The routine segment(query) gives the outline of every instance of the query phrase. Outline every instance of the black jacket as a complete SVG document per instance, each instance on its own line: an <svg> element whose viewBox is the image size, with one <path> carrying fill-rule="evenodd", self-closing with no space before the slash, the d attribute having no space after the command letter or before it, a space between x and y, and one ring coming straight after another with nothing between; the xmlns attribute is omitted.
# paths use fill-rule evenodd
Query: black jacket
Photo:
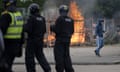
<svg viewBox="0 0 120 72"><path fill-rule="evenodd" d="M9 26L11 22L11 16L7 13L2 15L1 14L0 21L0 28L2 31L3 35L5 35L8 27L9 27Z"/></svg>
<svg viewBox="0 0 120 72"><path fill-rule="evenodd" d="M36 15L32 16L34 15L29 16L28 20L27 21L27 22L24 27L25 32L27 32L28 36L28 38L36 39L39 38L43 38L44 34L46 31L46 29L45 18L41 16L38 14Z"/></svg>
<svg viewBox="0 0 120 72"><path fill-rule="evenodd" d="M69 18L71 17L65 16L59 16L57 20L56 21L54 26L51 26L51 29L54 33L55 31L56 37L56 38L60 38L60 39L65 41L69 41L74 31L74 23L73 19Z"/></svg>
<svg viewBox="0 0 120 72"><path fill-rule="evenodd" d="M103 37L104 29L103 31L103 26L101 22L100 20L96 26L95 31L96 36Z"/></svg>

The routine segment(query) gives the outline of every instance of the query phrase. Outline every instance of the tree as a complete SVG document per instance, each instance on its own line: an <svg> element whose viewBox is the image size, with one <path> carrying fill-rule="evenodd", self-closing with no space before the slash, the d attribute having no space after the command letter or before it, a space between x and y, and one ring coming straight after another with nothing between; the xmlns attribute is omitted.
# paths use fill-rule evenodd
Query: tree
<svg viewBox="0 0 120 72"><path fill-rule="evenodd" d="M43 5L46 0L35 0L29 1L31 0L26 0L26 2L21 2L21 0L17 0L17 6L20 8L26 8L32 3L38 3L40 5L40 9L44 8L43 7ZM0 14L3 9L3 5L2 0L0 0L0 6L1 4L0 9Z"/></svg>
<svg viewBox="0 0 120 72"><path fill-rule="evenodd" d="M0 13L1 13L3 9L2 5L3 7L2 3L2 0L0 0Z"/></svg>
<svg viewBox="0 0 120 72"><path fill-rule="evenodd" d="M110 18L112 18L116 12L120 11L120 0L97 0L97 5L95 9L95 12L99 13L105 17Z"/></svg>
<svg viewBox="0 0 120 72"><path fill-rule="evenodd" d="M61 5L66 4L64 5L69 5L70 1L71 0L56 0L57 6L59 7Z"/></svg>
<svg viewBox="0 0 120 72"><path fill-rule="evenodd" d="M17 4L19 4L16 6L21 7L27 8L31 3L35 3L39 4L41 10L43 8L44 2L47 0L31 0L33 1L29 0L25 2L20 2L22 1L18 0Z"/></svg>

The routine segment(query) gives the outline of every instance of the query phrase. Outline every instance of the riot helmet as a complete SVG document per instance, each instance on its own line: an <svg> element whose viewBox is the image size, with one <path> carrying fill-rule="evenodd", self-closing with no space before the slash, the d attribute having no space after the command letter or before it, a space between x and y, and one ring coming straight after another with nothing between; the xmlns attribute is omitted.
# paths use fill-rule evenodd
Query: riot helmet
<svg viewBox="0 0 120 72"><path fill-rule="evenodd" d="M67 15L69 10L68 6L66 5L62 5L59 7L59 11L60 15Z"/></svg>
<svg viewBox="0 0 120 72"><path fill-rule="evenodd" d="M31 5L30 3L29 9L28 7L30 14L35 15L33 14L39 13L39 9L40 9L38 4L34 3L32 3Z"/></svg>
<svg viewBox="0 0 120 72"><path fill-rule="evenodd" d="M11 6L11 5L16 6L16 4L17 0L3 0L4 6L5 8Z"/></svg>

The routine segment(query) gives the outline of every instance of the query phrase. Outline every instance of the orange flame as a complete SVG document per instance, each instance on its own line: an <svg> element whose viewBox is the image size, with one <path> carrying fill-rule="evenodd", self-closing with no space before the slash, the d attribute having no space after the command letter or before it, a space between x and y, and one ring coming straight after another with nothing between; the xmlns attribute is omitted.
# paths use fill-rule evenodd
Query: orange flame
<svg viewBox="0 0 120 72"><path fill-rule="evenodd" d="M79 9L78 9L78 7L76 3L74 0L73 1L71 1L71 3L70 3L70 11L69 14L71 18L73 18L74 19L74 34L72 35L72 38L71 38L71 43L73 46L74 44L80 44L80 43L84 43L85 42L84 17L82 15ZM53 42L54 43L55 40L55 36L54 33L51 34L51 33L49 32L48 37L47 37L47 40L45 40L45 42L48 42L51 47ZM50 31L48 27L48 31ZM47 24L50 25L50 24ZM49 22L49 21L48 21ZM51 23L51 22L50 23ZM49 27L49 26L48 26Z"/></svg>
<svg viewBox="0 0 120 72"><path fill-rule="evenodd" d="M85 42L85 38L84 25L84 19L82 15L81 14L80 10L79 10L77 5L75 1L71 1L70 6L70 17L74 19L74 33L71 39L71 43L84 43Z"/></svg>

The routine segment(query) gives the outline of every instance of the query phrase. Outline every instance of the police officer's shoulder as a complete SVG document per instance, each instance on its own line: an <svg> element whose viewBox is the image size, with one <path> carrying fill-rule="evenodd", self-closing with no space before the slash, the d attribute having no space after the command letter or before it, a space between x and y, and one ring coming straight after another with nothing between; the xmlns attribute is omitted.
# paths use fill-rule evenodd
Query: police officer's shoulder
<svg viewBox="0 0 120 72"><path fill-rule="evenodd" d="M74 19L70 17L67 18L70 18L72 20Z"/></svg>
<svg viewBox="0 0 120 72"><path fill-rule="evenodd" d="M6 10L2 12L1 15L9 14L10 13Z"/></svg>
<svg viewBox="0 0 120 72"><path fill-rule="evenodd" d="M1 13L1 17L5 19L11 19L11 17L9 13L7 12L9 11L5 11Z"/></svg>
<svg viewBox="0 0 120 72"><path fill-rule="evenodd" d="M74 21L71 19L73 18L68 17L65 17L65 21L70 22Z"/></svg>
<svg viewBox="0 0 120 72"><path fill-rule="evenodd" d="M30 21L34 21L35 17L34 17L31 15L26 18L26 23Z"/></svg>
<svg viewBox="0 0 120 72"><path fill-rule="evenodd" d="M72 20L70 17L66 16L59 16L57 20L62 21L71 22Z"/></svg>
<svg viewBox="0 0 120 72"><path fill-rule="evenodd" d="M63 20L67 17L61 16L59 16L58 18L59 20Z"/></svg>
<svg viewBox="0 0 120 72"><path fill-rule="evenodd" d="M56 20L56 22L60 21L64 21L64 17L63 16L59 16Z"/></svg>
<svg viewBox="0 0 120 72"><path fill-rule="evenodd" d="M42 21L46 19L42 16L37 16L36 19L38 21Z"/></svg>

